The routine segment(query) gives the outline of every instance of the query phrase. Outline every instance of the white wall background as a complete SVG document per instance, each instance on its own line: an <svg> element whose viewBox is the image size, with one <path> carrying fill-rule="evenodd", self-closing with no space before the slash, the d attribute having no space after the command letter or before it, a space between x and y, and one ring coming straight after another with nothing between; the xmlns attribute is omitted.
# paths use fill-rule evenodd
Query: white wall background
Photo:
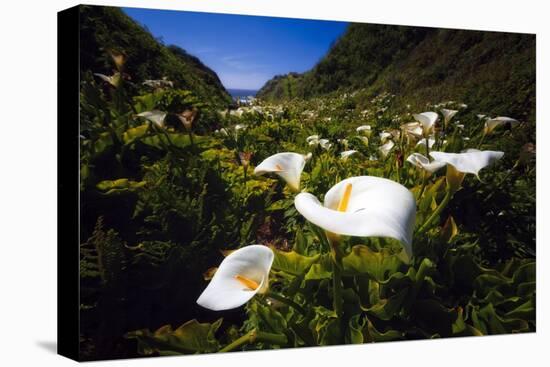
<svg viewBox="0 0 550 367"><path fill-rule="evenodd" d="M74 363L55 354L56 320L56 12L78 3L73 1L59 0L38 1L20 0L4 0L0 12L0 287L0 366L65 366ZM544 0L506 1L456 0L404 1L382 0L377 1L237 0L113 0L93 2L98 4L339 20L489 30L537 33L538 119L538 204L537 209L538 305L536 334L410 342L397 342L372 345L318 348L269 352L256 352L109 362L103 363L114 366L151 366L179 366L183 365L220 366L254 365L263 366L331 365L340 367L349 364L368 366L497 366L540 365L548 360L547 353L549 343L548 288L549 263L548 236L548 173L543 169L549 165L549 145L544 142L550 131L544 118L550 115L550 109L544 102L550 100L550 23Z"/></svg>

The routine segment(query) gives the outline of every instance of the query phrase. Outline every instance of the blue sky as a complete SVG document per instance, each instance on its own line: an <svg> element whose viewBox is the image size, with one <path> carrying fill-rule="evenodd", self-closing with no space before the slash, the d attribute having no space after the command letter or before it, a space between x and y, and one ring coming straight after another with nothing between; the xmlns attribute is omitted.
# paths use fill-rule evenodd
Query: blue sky
<svg viewBox="0 0 550 367"><path fill-rule="evenodd" d="M342 22L264 17L190 12L131 8L122 8L125 12L139 23L146 26L155 37L161 37L166 45L173 44L200 58L203 62L217 73L226 88L245 89L258 89L268 80L278 74L285 74L292 71L299 72L307 71L318 62L332 44L346 29L348 23Z"/></svg>

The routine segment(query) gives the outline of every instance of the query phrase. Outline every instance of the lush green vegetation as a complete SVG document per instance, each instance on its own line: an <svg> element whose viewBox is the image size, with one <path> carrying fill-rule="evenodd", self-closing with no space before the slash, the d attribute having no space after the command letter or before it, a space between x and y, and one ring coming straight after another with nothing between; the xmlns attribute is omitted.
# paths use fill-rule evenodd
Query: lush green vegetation
<svg viewBox="0 0 550 367"><path fill-rule="evenodd" d="M146 29L139 25L118 8L93 6L80 6L81 30L80 57L82 74L92 71L99 73L110 74L113 67L109 55L110 51L124 52L128 60L126 66L126 76L131 78L127 84L129 89L134 85L139 85L146 80L166 78L174 82L175 87L192 91L204 101L213 104L225 105L231 102L230 96L221 83L217 75L194 56L190 55L184 50L176 46L164 46L161 41L154 38ZM136 88L131 90L136 93Z"/></svg>
<svg viewBox="0 0 550 367"><path fill-rule="evenodd" d="M372 86L358 84L353 92L337 92L276 103L258 100L254 105L233 110L220 109L216 99L199 87L161 78L165 71L146 74L155 63L133 60L139 48L102 47L106 52L94 56L98 69L87 69L81 82L81 239L81 358L93 359L217 352L528 332L536 331L535 226L535 121L512 114L515 119L490 119L503 110L444 100L415 109L404 96L381 92L370 98ZM224 280L234 285L226 288L215 284L244 249L251 262ZM336 186L337 207L323 208L321 203L303 204L310 193L323 201ZM349 214L348 218L361 221L353 230L370 229L362 234L345 235L350 226L338 216ZM287 88L294 93L307 81L295 75ZM432 172L413 159L424 153L430 165L441 165ZM289 159L270 164L274 154L291 151ZM469 153L468 164L453 161ZM369 187L383 188L375 196L369 194ZM321 220L326 214L336 218L334 223ZM240 297L231 307L221 303ZM352 184L346 183L349 177L361 177ZM148 86L135 82L152 79ZM436 111L426 115L414 115L423 111ZM406 37L423 38L414 32ZM204 82L199 72L193 77Z"/></svg>
<svg viewBox="0 0 550 367"><path fill-rule="evenodd" d="M475 105L481 113L508 114L523 119L535 120L535 35L397 26L362 24L352 24L321 61L311 70L301 75L280 76L268 82L257 95L262 98L273 101L279 101L291 98L307 98L328 94L332 92L342 93L366 88L364 95L357 96L360 101L385 91L397 94L399 99L417 109L424 109L426 103L457 99L467 104Z"/></svg>

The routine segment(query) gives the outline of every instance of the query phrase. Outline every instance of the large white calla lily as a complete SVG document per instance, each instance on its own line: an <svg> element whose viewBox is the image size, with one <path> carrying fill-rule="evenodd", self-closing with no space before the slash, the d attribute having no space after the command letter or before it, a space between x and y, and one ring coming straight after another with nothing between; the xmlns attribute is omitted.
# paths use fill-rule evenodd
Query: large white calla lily
<svg viewBox="0 0 550 367"><path fill-rule="evenodd" d="M275 173L285 180L288 185L293 191L299 192L301 174L306 161L304 155L291 152L286 152L282 153L278 153L267 158L256 167L253 174L262 175L266 173Z"/></svg>
<svg viewBox="0 0 550 367"><path fill-rule="evenodd" d="M430 162L429 158L428 158L423 155L419 153L412 153L407 159L407 161L415 166L424 170L430 173L433 173L445 166L446 164L445 162L437 161Z"/></svg>
<svg viewBox="0 0 550 367"><path fill-rule="evenodd" d="M405 187L393 181L383 178L367 176L360 176L346 179L333 186L325 195L324 204L320 203L316 197L308 193L299 193L295 199L295 207L307 220L333 234L364 237L387 237L395 239L403 243L407 255L412 257L412 236L416 213L416 202L410 191Z"/></svg>
<svg viewBox="0 0 550 367"><path fill-rule="evenodd" d="M464 173L470 173L478 176L480 170L500 159L505 154L500 151L482 151L475 149L469 149L464 152L460 153L430 152L430 156L437 161L452 165L457 171Z"/></svg>
<svg viewBox="0 0 550 367"><path fill-rule="evenodd" d="M425 112L418 114L413 114L413 116L416 120L422 124L422 127L424 136L428 136L433 130L438 119L438 115L434 112L428 111L429 112Z"/></svg>
<svg viewBox="0 0 550 367"><path fill-rule="evenodd" d="M274 257L273 251L268 247L261 245L250 245L237 250L228 255L222 262L213 277L209 284L197 300L197 304L208 309L216 311L231 309L239 307L249 301L252 297L258 293L265 293L268 289L270 271Z"/></svg>
<svg viewBox="0 0 550 367"><path fill-rule="evenodd" d="M164 112L157 110L154 110L150 111L146 111L139 114L137 116L144 118L148 120L153 123L159 127L163 128L164 126L164 121L167 114Z"/></svg>
<svg viewBox="0 0 550 367"><path fill-rule="evenodd" d="M493 130L499 126L503 125L508 124L512 127L514 127L519 124L519 121L509 117L504 117L500 116L492 119L490 119L485 122L484 131L485 134L490 134Z"/></svg>

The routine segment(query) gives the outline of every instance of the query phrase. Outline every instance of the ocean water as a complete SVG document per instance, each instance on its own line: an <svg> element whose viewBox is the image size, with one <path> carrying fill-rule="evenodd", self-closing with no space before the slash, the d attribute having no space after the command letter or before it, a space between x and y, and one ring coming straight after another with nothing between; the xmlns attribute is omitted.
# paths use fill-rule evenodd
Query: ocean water
<svg viewBox="0 0 550 367"><path fill-rule="evenodd" d="M227 90L233 98L255 96L258 91L258 90L238 89L227 89Z"/></svg>

